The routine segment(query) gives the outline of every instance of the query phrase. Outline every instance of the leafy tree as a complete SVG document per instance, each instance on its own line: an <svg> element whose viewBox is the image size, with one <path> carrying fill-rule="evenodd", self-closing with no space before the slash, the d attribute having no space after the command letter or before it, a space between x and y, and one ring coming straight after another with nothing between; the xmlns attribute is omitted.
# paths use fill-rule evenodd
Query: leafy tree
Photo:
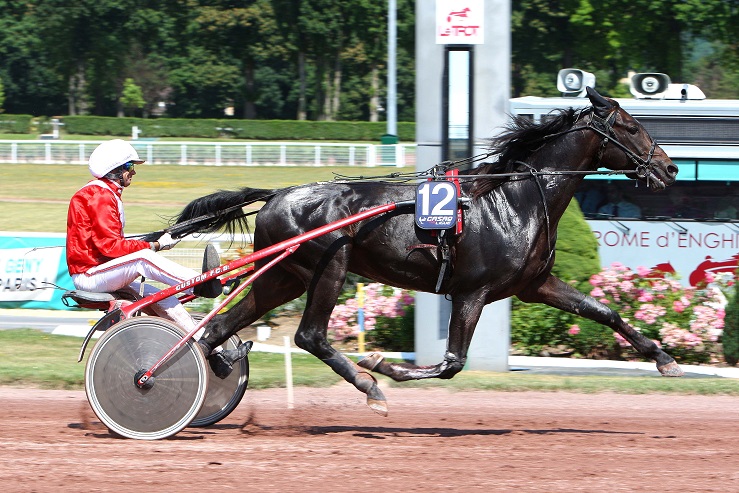
<svg viewBox="0 0 739 493"><path fill-rule="evenodd" d="M2 81L2 79L0 79L0 113L4 112L3 107L5 99L4 88Z"/></svg>
<svg viewBox="0 0 739 493"><path fill-rule="evenodd" d="M127 78L124 82L122 94L121 98L121 102L124 108L128 109L132 114L135 110L143 108L145 103L142 90L134 81L132 78Z"/></svg>
<svg viewBox="0 0 739 493"><path fill-rule="evenodd" d="M39 34L38 26L40 22L37 16L32 2L17 0L0 0L0 79L3 80L6 98L4 108L9 114L27 114L54 115L63 114L65 106L64 87L61 78L52 69L43 39Z"/></svg>
<svg viewBox="0 0 739 493"><path fill-rule="evenodd" d="M693 56L688 63L686 69L690 76L686 79L697 85L710 98L734 99L739 98L739 63L736 50L731 46L726 45L718 40L712 43L704 42L697 42L695 46L696 51L701 50L700 55Z"/></svg>
<svg viewBox="0 0 739 493"><path fill-rule="evenodd" d="M692 42L699 36L717 37L719 32L728 32L730 15L726 3L716 0L701 1L649 0L565 0L552 2L543 0L523 0L513 2L512 32L513 46L513 94L522 94L532 80L536 80L539 74L550 74L551 80L560 68L577 67L593 72L602 70L597 79L598 87L610 91L619 92L619 79L625 76L628 70L665 72L677 81L685 80L685 59Z"/></svg>
<svg viewBox="0 0 739 493"><path fill-rule="evenodd" d="M80 0L71 4L60 0L44 0L36 6L37 19L43 20L40 25L41 36L47 41L45 47L49 52L56 71L67 81L68 112L73 115L90 111L100 115L114 113L117 99L117 78L125 66L125 56L131 46L134 36L127 23L131 12L136 10L137 4L136 0Z"/></svg>
<svg viewBox="0 0 739 493"><path fill-rule="evenodd" d="M231 0L206 1L196 9L197 15L195 21L200 32L199 42L211 52L233 61L241 75L241 80L234 88L234 99L242 106L236 115L249 119L257 117L256 100L260 98L260 82L255 75L259 67L272 65L276 61L287 58L287 51L283 46L283 40L278 29L272 5L269 0L256 0L236 7Z"/></svg>
<svg viewBox="0 0 739 493"><path fill-rule="evenodd" d="M147 117L159 109L159 102L169 102L168 116L222 116L222 107L234 105L238 117L382 120L380 109L386 98L386 2L355 0L348 9L340 0L86 0L71 3L58 0L0 0L0 76L5 87L5 112L50 115L85 113L111 115L123 113L121 99L125 78L132 78L142 91L145 105L141 112ZM739 10L734 2L716 0L517 0L512 2L512 94L556 95L555 76L560 68L577 67L596 73L599 91L612 96L627 95L620 81L629 70L666 72L675 81L697 83L710 98L739 96ZM398 0L398 119L413 120L414 84L415 0Z"/></svg>
<svg viewBox="0 0 739 493"><path fill-rule="evenodd" d="M241 79L236 63L232 60L221 58L201 47L191 46L186 57L179 58L172 64L174 68L170 70L170 79L172 90L172 107L168 108L168 115L175 117L187 117L220 118L224 117L224 109L232 104L234 93L234 87L237 87Z"/></svg>

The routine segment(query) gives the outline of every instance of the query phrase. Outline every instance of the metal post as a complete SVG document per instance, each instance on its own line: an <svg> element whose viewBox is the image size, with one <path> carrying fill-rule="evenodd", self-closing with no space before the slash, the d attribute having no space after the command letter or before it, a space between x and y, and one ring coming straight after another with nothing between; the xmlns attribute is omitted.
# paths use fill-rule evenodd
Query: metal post
<svg viewBox="0 0 739 493"><path fill-rule="evenodd" d="M364 305L364 283L357 283L357 289L356 293L357 301L357 322L359 327L358 342L358 350L361 354L365 352L365 328Z"/></svg>
<svg viewBox="0 0 739 493"><path fill-rule="evenodd" d="M397 13L396 0L388 0L388 64L387 87L387 134L397 136L397 126L396 65L396 35Z"/></svg>

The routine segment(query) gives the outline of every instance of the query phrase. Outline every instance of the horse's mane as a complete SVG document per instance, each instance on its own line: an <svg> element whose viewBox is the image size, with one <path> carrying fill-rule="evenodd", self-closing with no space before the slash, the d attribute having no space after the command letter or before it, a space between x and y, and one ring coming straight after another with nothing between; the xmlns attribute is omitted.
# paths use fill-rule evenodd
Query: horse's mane
<svg viewBox="0 0 739 493"><path fill-rule="evenodd" d="M490 150L497 158L496 162L486 164L470 171L469 175L498 174L511 173L522 171L521 161L525 161L530 155L541 147L547 136L569 129L583 113L590 111L591 107L580 112L570 108L552 111L545 122L538 124L523 116L519 115L512 116L510 121L504 128L503 132L490 140ZM472 189L473 198L477 198L491 191L509 179L508 177L476 179Z"/></svg>

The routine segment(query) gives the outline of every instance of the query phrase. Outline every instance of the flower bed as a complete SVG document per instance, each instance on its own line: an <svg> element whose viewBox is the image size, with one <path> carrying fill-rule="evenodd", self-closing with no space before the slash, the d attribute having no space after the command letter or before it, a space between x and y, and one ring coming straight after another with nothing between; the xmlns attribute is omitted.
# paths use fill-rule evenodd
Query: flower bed
<svg viewBox="0 0 739 493"><path fill-rule="evenodd" d="M364 317L364 327L368 343L378 349L393 351L413 351L413 312L414 298L412 293L397 288L393 288L377 283L371 283L364 286L364 301L363 305ZM332 313L328 327L328 335L331 342L342 342L348 339L356 339L360 331L358 316L360 306L357 296L348 297L343 304L337 304Z"/></svg>
<svg viewBox="0 0 739 493"><path fill-rule="evenodd" d="M593 287L590 295L615 309L626 322L651 339L679 361L687 363L719 363L722 359L720 343L724 322L726 298L720 288L733 284L733 277L709 277L703 285L696 287L685 287L667 274L654 273L641 266L635 271L615 262L611 267L591 277L590 283ZM587 353L586 346L596 340L607 345L608 341L605 332L611 333L610 329L589 321L569 327L573 345ZM639 359L638 355L627 341L617 334L613 333L617 351L626 359Z"/></svg>

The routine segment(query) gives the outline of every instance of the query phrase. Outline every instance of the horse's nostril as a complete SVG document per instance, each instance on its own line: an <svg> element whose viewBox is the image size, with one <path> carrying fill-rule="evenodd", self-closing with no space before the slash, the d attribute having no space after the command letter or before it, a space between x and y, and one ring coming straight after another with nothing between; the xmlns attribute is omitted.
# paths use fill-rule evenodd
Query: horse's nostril
<svg viewBox="0 0 739 493"><path fill-rule="evenodd" d="M674 165L669 165L667 168L667 173L668 171L669 175L674 176L678 174L678 167Z"/></svg>

